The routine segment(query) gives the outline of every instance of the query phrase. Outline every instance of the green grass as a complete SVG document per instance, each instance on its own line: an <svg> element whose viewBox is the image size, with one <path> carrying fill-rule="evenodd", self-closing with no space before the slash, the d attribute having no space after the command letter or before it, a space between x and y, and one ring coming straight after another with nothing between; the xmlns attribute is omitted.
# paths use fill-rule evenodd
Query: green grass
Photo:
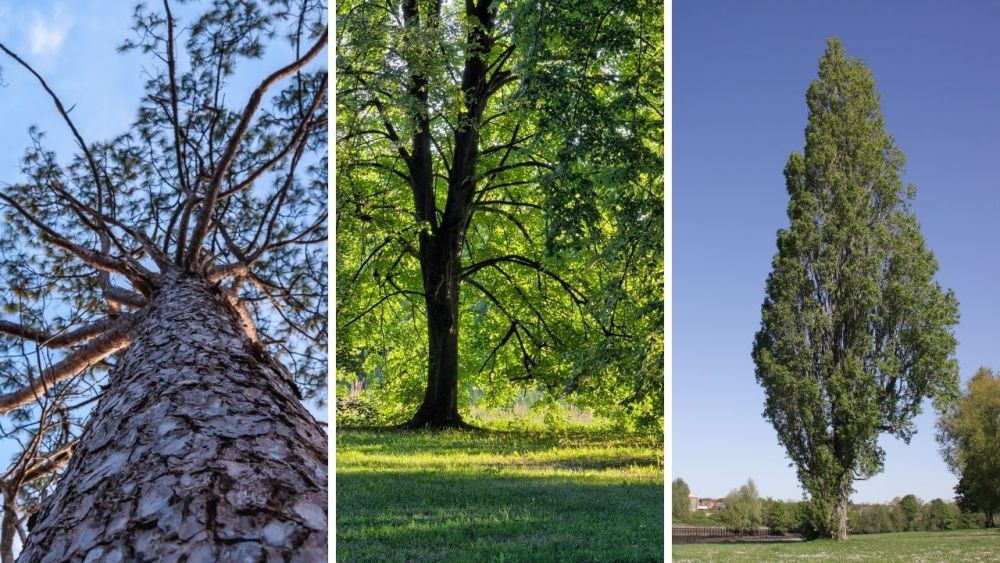
<svg viewBox="0 0 1000 563"><path fill-rule="evenodd" d="M966 530L943 532L912 532L850 536L846 542L835 542L831 540L819 540L798 543L738 544L695 544L673 545L672 554L674 563L695 562L732 562L833 561L897 562L992 562L1000 559L1000 531L994 530Z"/></svg>
<svg viewBox="0 0 1000 563"><path fill-rule="evenodd" d="M428 562L433 561L567 561L663 561L663 452L661 439L579 433L564 435L463 432L384 432L341 430L337 434L336 507L336 545L338 561Z"/></svg>

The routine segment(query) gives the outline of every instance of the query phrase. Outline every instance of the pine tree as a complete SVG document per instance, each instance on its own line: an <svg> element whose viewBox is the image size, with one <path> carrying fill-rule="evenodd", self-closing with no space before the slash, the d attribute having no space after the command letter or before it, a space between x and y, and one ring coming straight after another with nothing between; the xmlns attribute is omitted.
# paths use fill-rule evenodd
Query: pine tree
<svg viewBox="0 0 1000 563"><path fill-rule="evenodd" d="M847 535L847 506L854 479L872 477L883 469L884 453L877 442L883 432L908 442L915 431L913 420L926 397L941 402L956 393L958 377L953 328L958 322L958 303L934 281L937 261L926 247L910 203L916 191L901 182L905 158L885 129L871 69L858 60L847 58L840 42L832 38L819 64L819 75L806 92L809 113L804 154L792 153L785 168L790 227L778 232L776 253L767 282L760 330L756 335L753 351L757 379L766 393L764 417L773 424L804 488L825 516L819 532L843 541Z"/></svg>
<svg viewBox="0 0 1000 563"><path fill-rule="evenodd" d="M321 397L326 374L326 123L327 73L320 54L327 48L326 5L310 1L228 1L176 7L166 0L160 6L135 8L135 38L121 48L150 54L146 89L133 127L114 139L91 144L71 117L72 110L26 60L0 43L10 62L4 79L36 81L76 142L77 155L66 163L46 148L40 132L24 157L21 177L0 190L0 201L9 221L0 234L4 288L0 297L8 317L0 320L0 345L15 358L41 358L37 363L4 361L0 413L22 422L25 448L1 481L5 507L0 545L4 561L11 561L14 534L29 529L19 561L165 561L326 560L327 435L301 401ZM233 90L235 71L246 66L255 88ZM270 69L258 61L266 52L284 60ZM40 503L25 504L26 494Z"/></svg>

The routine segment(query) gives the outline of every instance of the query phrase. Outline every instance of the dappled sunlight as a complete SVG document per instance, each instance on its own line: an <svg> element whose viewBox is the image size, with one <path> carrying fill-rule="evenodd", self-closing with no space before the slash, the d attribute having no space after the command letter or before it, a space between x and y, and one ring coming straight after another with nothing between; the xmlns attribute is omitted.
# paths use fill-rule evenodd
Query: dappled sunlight
<svg viewBox="0 0 1000 563"><path fill-rule="evenodd" d="M509 435L494 437L488 434L471 436L459 434L450 440L445 436L441 441L431 442L432 438L418 434L406 441L410 446L391 447L369 442L379 434L357 433L359 444L338 454L338 474L402 472L443 472L459 475L483 474L492 477L538 477L563 478L593 481L629 479L662 482L663 466L662 450L621 444L630 444L625 440L614 441L599 439L600 448L593 443L587 444L578 438L571 442L577 446L558 444L569 440L546 438L513 438Z"/></svg>
<svg viewBox="0 0 1000 563"><path fill-rule="evenodd" d="M574 437L570 446L559 437L484 433L397 433L343 432L338 435L337 480L337 544L359 558L375 560L388 550L406 560L408 552L417 560L495 560L501 552L507 560L551 560L552 554L577 553L632 554L626 560L658 560L662 558L663 488L662 449L638 440Z"/></svg>

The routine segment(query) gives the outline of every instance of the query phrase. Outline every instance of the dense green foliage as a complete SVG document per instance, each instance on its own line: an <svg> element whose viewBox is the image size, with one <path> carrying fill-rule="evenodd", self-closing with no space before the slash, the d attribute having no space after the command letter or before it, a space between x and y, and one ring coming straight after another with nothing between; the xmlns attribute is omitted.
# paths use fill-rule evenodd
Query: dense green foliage
<svg viewBox="0 0 1000 563"><path fill-rule="evenodd" d="M960 478L956 491L960 504L968 511L981 511L986 514L987 526L994 526L994 516L1000 509L1000 432L1000 373L993 373L989 368L980 368L966 384L966 392L943 413L938 424L939 432L938 437L945 459L949 466Z"/></svg>
<svg viewBox="0 0 1000 563"><path fill-rule="evenodd" d="M906 563L917 561L949 562L994 561L1000 548L1000 535L992 530L963 530L946 532L922 532L867 535L858 537L849 542L837 542L828 540L788 543L767 543L693 544L672 546L672 562L677 563L720 562L732 562L835 561L897 562Z"/></svg>
<svg viewBox="0 0 1000 563"><path fill-rule="evenodd" d="M783 534L791 532L796 527L794 507L791 502L789 503L769 498L764 501L764 525L772 530L775 534Z"/></svg>
<svg viewBox="0 0 1000 563"><path fill-rule="evenodd" d="M986 515L980 512L963 512L957 503L936 499L924 504L912 494L886 503L851 504L848 508L849 533L854 534L868 534L913 531L940 531L983 527L986 521ZM791 533L800 534L807 538L815 538L817 534L815 521L825 515L816 513L816 506L810 501L786 501L768 498L760 501L763 514L763 525L780 534ZM676 524L699 526L720 526L745 527L732 525L725 515L726 509L718 511L699 511L689 514L685 519L677 519ZM912 496L912 501L903 501Z"/></svg>
<svg viewBox="0 0 1000 563"><path fill-rule="evenodd" d="M953 328L958 321L958 304L952 292L944 292L933 279L938 264L926 246L909 203L916 190L902 183L904 156L885 130L872 72L859 60L847 58L839 41L831 39L819 63L819 78L811 83L806 96L809 112L804 154L792 153L785 168L790 227L778 231L777 250L767 282L760 329L752 346L757 378L766 393L764 416L772 423L816 509L829 515L818 523L821 532L845 538L845 509L855 478L872 476L883 470L884 453L877 440L884 433L908 441L915 431L913 419L928 396L940 406L957 391L958 376Z"/></svg>
<svg viewBox="0 0 1000 563"><path fill-rule="evenodd" d="M440 432L371 432L337 431L337 558L341 561L662 561L664 556L663 530L664 520L663 443L655 438L589 433L560 436L518 433Z"/></svg>
<svg viewBox="0 0 1000 563"><path fill-rule="evenodd" d="M765 521L762 502L760 498L755 483L750 479L738 489L731 491L724 499L724 507L719 513L720 520L730 528L749 529L764 525Z"/></svg>
<svg viewBox="0 0 1000 563"><path fill-rule="evenodd" d="M690 488L681 478L677 478L672 483L672 518L684 521L691 513L689 500L690 492Z"/></svg>
<svg viewBox="0 0 1000 563"><path fill-rule="evenodd" d="M469 405L508 406L525 387L544 391L542 403L563 400L618 419L627 427L659 428L662 421L663 292L662 5L658 2L528 0L467 3L409 1L387 3L350 0L337 6L337 381L342 384L362 381L384 420L400 422L413 413L425 390L429 355L426 301L429 249L446 234L451 210L468 202L468 213L459 229L458 407L467 413ZM484 90L474 93L463 84L479 58L486 67ZM476 154L475 170L469 178L454 178L454 168L466 150ZM433 179L427 186L414 185L429 165ZM399 16L403 9L419 12L421 19Z"/></svg>
<svg viewBox="0 0 1000 563"><path fill-rule="evenodd" d="M909 494L900 499L899 503L898 503L904 517L904 525L906 531L913 531L915 528L920 507L919 501L917 499L914 494Z"/></svg>

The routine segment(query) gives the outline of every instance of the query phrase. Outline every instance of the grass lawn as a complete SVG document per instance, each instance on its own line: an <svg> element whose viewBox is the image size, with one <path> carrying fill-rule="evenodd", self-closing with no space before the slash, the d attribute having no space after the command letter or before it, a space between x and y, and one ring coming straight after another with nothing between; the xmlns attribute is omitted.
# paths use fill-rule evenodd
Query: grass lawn
<svg viewBox="0 0 1000 563"><path fill-rule="evenodd" d="M756 544L695 544L673 545L672 550L673 562L715 562L842 561L905 562L991 562L1000 560L1000 529L986 530L966 530L943 532L912 532L850 536L846 542L839 543L831 540L818 540L809 542Z"/></svg>
<svg viewBox="0 0 1000 563"><path fill-rule="evenodd" d="M564 436L529 434L464 432L385 432L338 430L336 464L336 548L338 561L397 561L401 562L460 561L510 562L515 561L662 561L664 557L664 528L663 447L661 439L581 433Z"/></svg>

